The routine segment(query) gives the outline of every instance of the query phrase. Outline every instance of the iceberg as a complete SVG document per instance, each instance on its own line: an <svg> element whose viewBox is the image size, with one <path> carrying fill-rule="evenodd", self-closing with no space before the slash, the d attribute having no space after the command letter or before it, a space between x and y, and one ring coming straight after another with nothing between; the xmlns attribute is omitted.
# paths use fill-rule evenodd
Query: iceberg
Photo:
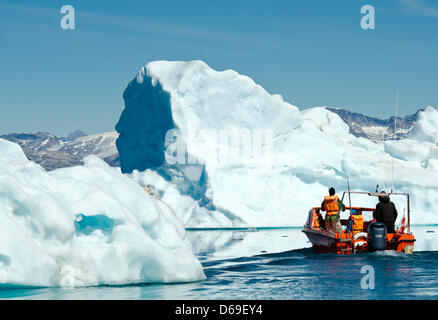
<svg viewBox="0 0 438 320"><path fill-rule="evenodd" d="M121 174L120 169L111 167L95 155L86 157L82 166L54 170L49 172L33 162L27 160L20 147L13 143L0 139L0 251L0 287L31 286L85 286L183 282L196 281L205 279L202 266L193 254L182 223L168 205L150 196L133 180Z"/></svg>
<svg viewBox="0 0 438 320"><path fill-rule="evenodd" d="M268 93L251 79L232 70L216 71L203 62L154 61L141 68L138 74L128 85L124 93L125 108L116 126L119 136L116 144L120 154L121 170L143 186L152 184L162 200L170 205L188 228L280 227L303 225L310 207L319 205L331 185L340 193L347 188L347 176L354 190L374 191L379 184L381 190L411 193L411 221L418 224L437 223L438 182L435 178L438 165L436 158L437 117L435 108L426 108L408 139L396 142L377 143L351 135L348 127L339 116L323 107L302 110L284 101L281 95ZM376 198L352 199L366 206L375 206ZM406 207L404 200L393 197L401 216Z"/></svg>
<svg viewBox="0 0 438 320"><path fill-rule="evenodd" d="M414 126L409 134L409 138L410 138L419 142L430 142L436 145L438 142L438 111L434 108L432 106L428 106L425 110L420 112L417 120Z"/></svg>

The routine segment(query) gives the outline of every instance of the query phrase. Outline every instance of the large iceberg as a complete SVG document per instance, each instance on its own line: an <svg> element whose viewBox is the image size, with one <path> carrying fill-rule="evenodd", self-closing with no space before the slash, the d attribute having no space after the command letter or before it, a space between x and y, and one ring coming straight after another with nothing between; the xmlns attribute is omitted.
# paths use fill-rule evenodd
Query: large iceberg
<svg viewBox="0 0 438 320"><path fill-rule="evenodd" d="M150 196L136 183L122 174L118 168L112 168L96 156L89 156L84 159L84 165L47 172L40 166L27 160L20 147L13 143L0 139L0 286L76 286L115 285L141 283L198 281L205 278L201 264L193 254L182 223L168 205Z"/></svg>
<svg viewBox="0 0 438 320"><path fill-rule="evenodd" d="M377 143L350 135L348 127L339 116L323 107L302 110L284 101L280 95L271 95L249 78L231 70L217 72L201 61L181 62L157 61L147 64L129 84L124 93L125 108L115 129L120 133L117 143L123 173L128 173L140 184L154 186L162 199L171 206L187 227L194 228L302 226L310 207L319 205L328 188L334 186L339 193L346 189L348 176L353 190L374 191L377 184L386 191L409 192L411 196L412 222L418 224L438 222L437 208L438 198L436 143L438 125L435 121L436 110L431 107L420 113L419 120L409 139L396 142ZM366 196L353 199L355 205L375 206L377 200ZM406 208L405 199L393 197L402 215Z"/></svg>

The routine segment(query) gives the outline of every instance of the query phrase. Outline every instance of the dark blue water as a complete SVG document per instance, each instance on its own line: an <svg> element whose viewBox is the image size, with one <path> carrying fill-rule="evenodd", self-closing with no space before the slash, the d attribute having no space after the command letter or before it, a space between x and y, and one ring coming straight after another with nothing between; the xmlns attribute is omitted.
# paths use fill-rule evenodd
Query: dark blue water
<svg viewBox="0 0 438 320"><path fill-rule="evenodd" d="M347 256L314 253L300 229L282 229L249 231L190 231L188 235L195 245L194 249L203 264L207 280L194 283L166 285L150 285L111 287L77 288L73 289L53 288L0 290L0 298L31 299L278 299L438 299L438 250L438 228L430 226L412 228L418 240L413 255L388 251L376 253ZM363 268L367 269L362 273Z"/></svg>
<svg viewBox="0 0 438 320"><path fill-rule="evenodd" d="M214 263L205 263L208 279L199 289L212 294L218 298L280 299L438 299L438 252L419 252L409 256L389 253L377 254L366 254L358 256L315 255L311 249L298 249L278 254L269 254L251 258L241 258L228 261L229 265L222 261L218 264ZM374 270L374 289L362 288L362 278L369 273L360 273L363 266L371 266ZM251 277L244 276L251 273Z"/></svg>

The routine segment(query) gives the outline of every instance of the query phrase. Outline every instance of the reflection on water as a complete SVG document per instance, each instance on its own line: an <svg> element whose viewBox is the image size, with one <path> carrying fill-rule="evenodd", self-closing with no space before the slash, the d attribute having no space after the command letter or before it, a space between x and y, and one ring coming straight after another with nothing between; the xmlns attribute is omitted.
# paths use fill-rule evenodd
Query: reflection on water
<svg viewBox="0 0 438 320"><path fill-rule="evenodd" d="M31 299L438 299L438 226L418 226L411 228L417 239L414 255L399 254L389 251L351 256L341 256L330 254L315 254L300 228L253 230L220 230L188 231L187 236L192 244L195 253L203 264L208 279L200 282L183 284L80 288L71 289L55 288L0 290L0 298ZM360 269L365 265L373 266L375 273L375 290L363 290L360 284L363 276Z"/></svg>
<svg viewBox="0 0 438 320"><path fill-rule="evenodd" d="M247 257L267 253L274 253L309 247L307 237L301 232L302 228L279 228L277 229L262 229L240 230L210 230L188 231L187 235L193 247L193 251L202 261L209 260L226 259L240 257Z"/></svg>

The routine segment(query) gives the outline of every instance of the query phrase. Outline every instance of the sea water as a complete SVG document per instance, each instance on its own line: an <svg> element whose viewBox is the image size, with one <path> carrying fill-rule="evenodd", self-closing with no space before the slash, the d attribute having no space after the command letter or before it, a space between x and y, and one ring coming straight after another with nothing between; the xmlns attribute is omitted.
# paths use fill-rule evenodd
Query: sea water
<svg viewBox="0 0 438 320"><path fill-rule="evenodd" d="M273 299L281 300L298 299L438 299L438 226L416 226L411 229L417 238L413 255L389 251L352 255L319 254L315 253L300 228L229 230L188 230L187 235L193 245L193 249L203 265L207 279L199 282L176 284L153 284L80 288L17 288L0 290L0 298L7 299L170 299Z"/></svg>

